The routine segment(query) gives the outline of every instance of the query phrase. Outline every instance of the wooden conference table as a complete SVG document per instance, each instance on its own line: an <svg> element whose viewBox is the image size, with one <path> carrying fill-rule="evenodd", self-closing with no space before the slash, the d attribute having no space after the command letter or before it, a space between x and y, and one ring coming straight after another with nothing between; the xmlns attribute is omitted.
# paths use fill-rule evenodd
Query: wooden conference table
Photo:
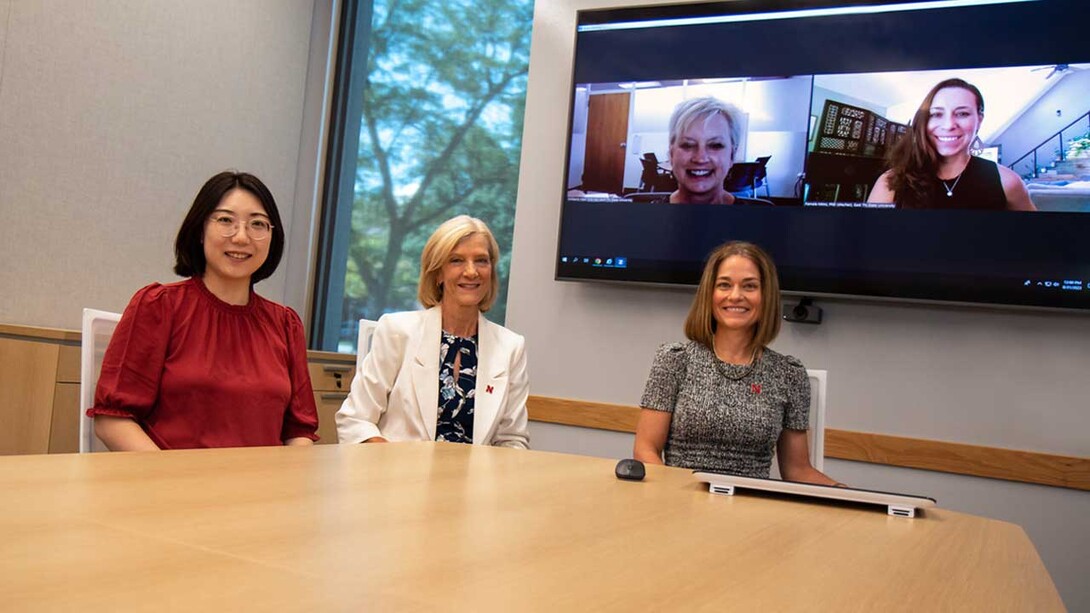
<svg viewBox="0 0 1090 613"><path fill-rule="evenodd" d="M757 497L712 495L685 470L651 466L644 482L618 482L610 459L436 443L405 443L110 454L0 457L0 609L17 611L246 610L890 610L1063 610L1057 591L1025 533L1015 525L938 509L913 520L887 516L885 510Z"/></svg>

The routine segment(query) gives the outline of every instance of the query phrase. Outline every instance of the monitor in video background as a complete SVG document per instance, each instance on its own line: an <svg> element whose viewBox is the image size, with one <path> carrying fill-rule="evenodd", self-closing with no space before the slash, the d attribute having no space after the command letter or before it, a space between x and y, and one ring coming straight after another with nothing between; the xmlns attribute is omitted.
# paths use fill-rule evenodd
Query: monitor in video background
<svg viewBox="0 0 1090 613"><path fill-rule="evenodd" d="M775 256L785 290L795 294L856 296L1090 309L1090 259L1083 248L1090 224L1090 58L1070 17L1082 9L1076 0L988 1L982 2L899 2L846 6L809 2L721 3L580 12L576 44L571 115L557 264L557 279L696 284L704 256L724 240L756 241Z"/></svg>

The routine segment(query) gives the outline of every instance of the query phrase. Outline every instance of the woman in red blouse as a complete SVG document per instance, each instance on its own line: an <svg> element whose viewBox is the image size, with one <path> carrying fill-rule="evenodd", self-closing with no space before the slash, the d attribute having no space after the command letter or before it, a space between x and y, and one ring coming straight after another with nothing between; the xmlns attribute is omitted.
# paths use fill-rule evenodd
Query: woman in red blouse
<svg viewBox="0 0 1090 613"><path fill-rule="evenodd" d="M252 285L274 273L282 255L285 238L276 204L268 188L254 175L227 171L213 177L201 188L179 231L175 246L175 272L189 279L169 284L154 283L138 291L129 303L106 351L90 416L95 418L95 433L112 451L271 445L310 445L317 437L317 413L307 367L305 342L301 320L293 310L256 295Z"/></svg>

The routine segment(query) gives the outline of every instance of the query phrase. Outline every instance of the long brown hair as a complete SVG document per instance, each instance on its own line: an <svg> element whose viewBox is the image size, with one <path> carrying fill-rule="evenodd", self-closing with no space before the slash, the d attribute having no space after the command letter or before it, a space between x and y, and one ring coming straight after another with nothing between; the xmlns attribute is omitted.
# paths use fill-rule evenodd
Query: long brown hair
<svg viewBox="0 0 1090 613"><path fill-rule="evenodd" d="M928 125L933 100L938 91L947 88L959 88L967 90L975 96L978 114L982 117L984 113L984 105L983 98L978 88L964 80L957 78L942 80L932 88L921 103L915 114L908 131L891 150L888 158L890 169L888 185L893 192L898 206L909 208L923 205L928 200L928 193L937 180L938 155L931 144L928 135Z"/></svg>
<svg viewBox="0 0 1090 613"><path fill-rule="evenodd" d="M738 241L732 241L717 247L708 257L698 289L685 322L684 331L687 338L700 343L714 351L714 335L717 325L714 314L712 302L719 267L724 260L735 255L745 257L755 264L760 275L762 306L751 343L751 348L765 347L775 339L780 329L782 309L778 275L774 262L765 251L753 243Z"/></svg>

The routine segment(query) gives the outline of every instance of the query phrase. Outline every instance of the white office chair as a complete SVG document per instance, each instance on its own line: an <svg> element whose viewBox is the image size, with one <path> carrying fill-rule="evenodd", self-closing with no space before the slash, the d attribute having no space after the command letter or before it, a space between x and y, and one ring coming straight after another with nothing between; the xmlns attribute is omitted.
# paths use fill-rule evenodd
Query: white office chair
<svg viewBox="0 0 1090 613"><path fill-rule="evenodd" d="M106 446L95 436L93 418L86 416L86 411L93 406L95 390L100 373L104 354L121 315L116 313L84 308L83 312L81 334L81 354L79 444L79 453L107 451Z"/></svg>
<svg viewBox="0 0 1090 613"><path fill-rule="evenodd" d="M807 369L811 390L811 398L809 414L809 427L807 433L809 451L812 466L819 471L823 471L824 461L824 436L826 401L827 370L811 370ZM774 453L770 477L776 479L780 479L777 460Z"/></svg>
<svg viewBox="0 0 1090 613"><path fill-rule="evenodd" d="M811 463L819 472L824 470L824 434L825 422L827 370L808 370L807 372L811 388L811 397L809 421L808 440L811 459Z"/></svg>
<svg viewBox="0 0 1090 613"><path fill-rule="evenodd" d="M377 321L365 319L359 319L359 327L357 347L357 366L362 365L363 360L366 356L370 349L372 336L377 326Z"/></svg>

